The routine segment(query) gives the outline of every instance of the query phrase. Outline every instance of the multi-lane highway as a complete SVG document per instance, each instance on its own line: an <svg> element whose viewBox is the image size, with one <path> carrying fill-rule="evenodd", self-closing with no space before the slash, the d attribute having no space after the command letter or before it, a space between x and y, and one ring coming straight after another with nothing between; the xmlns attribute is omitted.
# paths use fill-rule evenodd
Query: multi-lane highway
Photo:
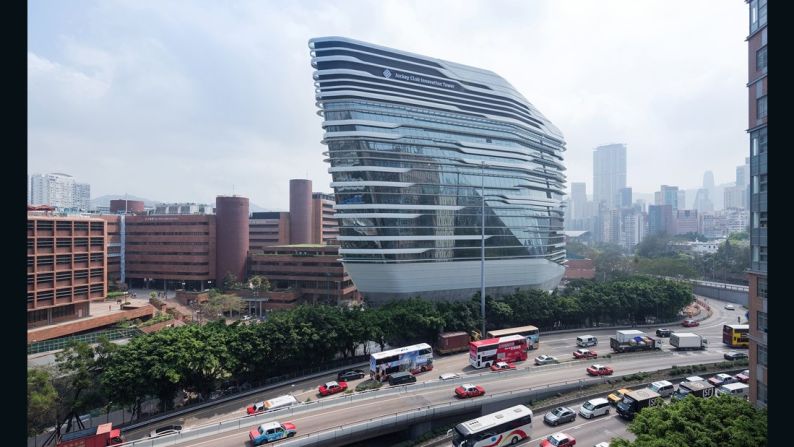
<svg viewBox="0 0 794 447"><path fill-rule="evenodd" d="M540 349L530 352L531 356L549 354L565 361L561 364L537 367L529 360L519 367L517 372L505 373L493 373L475 369L468 365L468 353L435 358L433 371L417 376L420 382L427 382L421 387L411 386L401 394L369 393L370 397L352 403L313 409L295 414L290 420L297 426L299 437L311 433L334 428L347 423L366 420L384 415L414 411L418 407L444 403L454 399L452 389L460 382L465 381L484 386L489 394L573 380L601 380L588 378L584 369L594 361L568 361L575 347L575 336L588 333L600 338L598 346L591 348L602 354L609 354L608 338L614 334L613 330L583 330L578 333L540 335ZM699 333L709 339L709 349L705 351L675 352L666 344L661 351L615 355L610 359L600 359L596 362L612 366L618 375L667 368L674 364L685 365L719 361L729 349L721 343L722 324L736 321L736 315L744 315L742 310L725 310L721 302L710 300L714 314L695 328L670 327L673 329ZM245 414L245 407L254 401L289 393L301 401L317 399L317 385L336 378L330 375L310 381L306 381L241 400L227 403L209 410L198 411L180 420L187 430L196 426L238 417ZM212 435L175 445L238 446L247 443L247 431L253 427L253 420L251 425L241 429ZM446 372L457 372L461 379L444 382L438 380L438 375ZM142 430L127 432L127 439L142 438L151 427ZM539 419L533 438L546 432L539 430L543 420ZM354 387L359 381L352 381L349 386ZM655 328L647 329L652 335Z"/></svg>

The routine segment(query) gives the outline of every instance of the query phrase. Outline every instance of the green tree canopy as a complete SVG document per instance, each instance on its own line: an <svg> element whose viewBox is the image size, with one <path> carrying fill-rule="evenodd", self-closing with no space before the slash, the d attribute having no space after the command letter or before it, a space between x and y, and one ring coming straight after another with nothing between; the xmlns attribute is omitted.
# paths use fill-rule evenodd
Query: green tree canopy
<svg viewBox="0 0 794 447"><path fill-rule="evenodd" d="M636 440L630 441L621 438L615 439L609 444L613 447L727 447L767 446L767 410L758 410L745 400L726 395L706 399L689 396L680 401L665 405L643 409L628 426L628 430L637 436Z"/></svg>
<svg viewBox="0 0 794 447"><path fill-rule="evenodd" d="M27 378L27 430L28 436L32 436L39 432L44 428L53 425L56 417L56 408L58 404L58 394L52 382L52 376L47 370L40 368L28 369Z"/></svg>

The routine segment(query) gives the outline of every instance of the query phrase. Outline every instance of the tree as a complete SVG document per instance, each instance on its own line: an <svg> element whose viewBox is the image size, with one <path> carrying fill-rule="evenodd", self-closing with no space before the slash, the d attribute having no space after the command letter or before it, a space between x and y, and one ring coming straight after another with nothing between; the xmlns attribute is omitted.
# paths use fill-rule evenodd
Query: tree
<svg viewBox="0 0 794 447"><path fill-rule="evenodd" d="M668 256L672 254L668 244L672 238L664 234L653 234L645 237L637 246L636 254L639 256L649 258L655 258L664 256Z"/></svg>
<svg viewBox="0 0 794 447"><path fill-rule="evenodd" d="M106 398L99 392L97 381L99 373L99 365L96 360L96 352L89 344L73 340L66 345L64 350L55 354L58 371L61 375L61 381L65 390L60 394L63 398L66 432L71 431L73 419L79 427L84 428L78 415L90 410L104 405Z"/></svg>
<svg viewBox="0 0 794 447"><path fill-rule="evenodd" d="M27 378L27 430L28 436L33 436L52 424L57 417L56 409L58 404L58 393L52 382L52 376L47 370L40 368L28 369Z"/></svg>
<svg viewBox="0 0 794 447"><path fill-rule="evenodd" d="M256 275L249 278L249 282L253 291L260 293L268 292L271 288L271 285L268 279L258 275Z"/></svg>
<svg viewBox="0 0 794 447"><path fill-rule="evenodd" d="M700 398L689 396L682 400L671 404L643 409L628 426L628 430L637 436L636 440L630 441L621 438L613 439L610 445L614 447L726 447L767 446L767 409L758 410L745 400L726 395L710 398Z"/></svg>

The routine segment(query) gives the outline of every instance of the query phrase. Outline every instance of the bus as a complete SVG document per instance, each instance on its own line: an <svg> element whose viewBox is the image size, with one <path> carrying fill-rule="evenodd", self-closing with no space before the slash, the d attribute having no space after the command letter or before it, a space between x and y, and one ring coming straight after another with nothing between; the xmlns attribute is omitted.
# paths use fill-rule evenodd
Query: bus
<svg viewBox="0 0 794 447"><path fill-rule="evenodd" d="M527 338L527 349L537 349L539 346L539 330L536 326L528 325L526 326L488 331L486 336L489 338L494 338L512 335L522 335Z"/></svg>
<svg viewBox="0 0 794 447"><path fill-rule="evenodd" d="M473 341L469 343L470 356L469 360L471 365L476 368L488 367L500 361L511 362L523 361L527 359L527 339L521 335L512 335L504 337L494 338L477 341Z"/></svg>
<svg viewBox="0 0 794 447"><path fill-rule="evenodd" d="M749 348L749 324L727 324L723 326L723 343L733 347L740 347Z"/></svg>
<svg viewBox="0 0 794 447"><path fill-rule="evenodd" d="M413 345L370 354L370 378L383 382L387 381L392 373L406 371L415 374L433 369L433 354L431 346L426 343Z"/></svg>
<svg viewBox="0 0 794 447"><path fill-rule="evenodd" d="M453 447L471 447L502 446L515 443L531 437L533 411L524 405L519 405L458 424L451 431Z"/></svg>

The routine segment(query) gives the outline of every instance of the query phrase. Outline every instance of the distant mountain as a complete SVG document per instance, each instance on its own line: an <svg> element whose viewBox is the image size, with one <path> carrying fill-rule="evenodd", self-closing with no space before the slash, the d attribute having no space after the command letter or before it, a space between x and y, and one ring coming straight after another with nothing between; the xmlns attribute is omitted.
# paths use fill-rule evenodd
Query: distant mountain
<svg viewBox="0 0 794 447"><path fill-rule="evenodd" d="M249 212L265 212L276 211L278 210L267 209L260 206L254 203L249 201Z"/></svg>
<svg viewBox="0 0 794 447"><path fill-rule="evenodd" d="M90 201L90 205L91 209L95 209L98 207L109 207L111 200L125 200L123 199L132 200L143 201L145 207L153 207L163 202L138 197L133 195L105 195L93 199Z"/></svg>

